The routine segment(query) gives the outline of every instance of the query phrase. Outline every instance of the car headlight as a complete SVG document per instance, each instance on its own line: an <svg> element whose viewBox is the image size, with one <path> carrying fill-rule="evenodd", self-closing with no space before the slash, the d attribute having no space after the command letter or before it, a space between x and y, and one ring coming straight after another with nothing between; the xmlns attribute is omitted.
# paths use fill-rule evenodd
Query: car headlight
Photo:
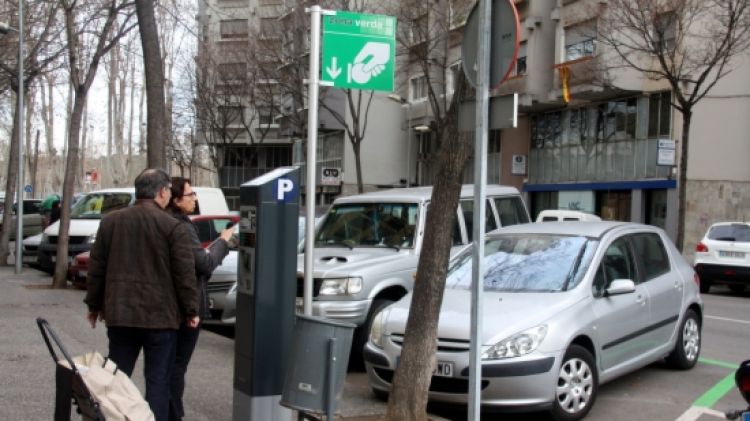
<svg viewBox="0 0 750 421"><path fill-rule="evenodd" d="M349 295L359 293L362 289L362 279L357 277L347 278L325 279L323 281L318 295Z"/></svg>
<svg viewBox="0 0 750 421"><path fill-rule="evenodd" d="M514 335L499 342L487 349L482 355L482 359L487 360L500 359L516 357L528 354L534 351L546 336L547 330L547 325L541 325L536 327L529 329Z"/></svg>
<svg viewBox="0 0 750 421"><path fill-rule="evenodd" d="M384 318L385 311L379 311L373 319L371 326L370 334L369 338L372 343L379 348L382 348L382 344L384 329L384 324L385 316Z"/></svg>
<svg viewBox="0 0 750 421"><path fill-rule="evenodd" d="M231 295L236 294L237 288L237 282L234 282L234 283L230 289L229 290L227 294L227 295Z"/></svg>

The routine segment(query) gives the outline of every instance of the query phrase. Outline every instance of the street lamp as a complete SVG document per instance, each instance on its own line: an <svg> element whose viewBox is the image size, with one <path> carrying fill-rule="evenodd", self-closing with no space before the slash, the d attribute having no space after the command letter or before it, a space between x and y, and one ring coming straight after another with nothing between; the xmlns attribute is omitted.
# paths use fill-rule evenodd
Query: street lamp
<svg viewBox="0 0 750 421"><path fill-rule="evenodd" d="M16 31L19 37L18 46L18 108L17 112L18 120L17 124L18 130L18 166L16 199L17 203L16 209L15 273L19 275L22 271L23 234L23 155L24 133L23 123L24 121L24 91L23 40L24 36L23 27L23 0L19 0L19 20L18 29L13 28L4 23L0 23L0 34L4 34L10 31Z"/></svg>
<svg viewBox="0 0 750 421"><path fill-rule="evenodd" d="M406 171L406 188L410 187L410 167L411 145L411 103L404 98L397 94L389 94L387 98L400 104L407 109L407 136Z"/></svg>

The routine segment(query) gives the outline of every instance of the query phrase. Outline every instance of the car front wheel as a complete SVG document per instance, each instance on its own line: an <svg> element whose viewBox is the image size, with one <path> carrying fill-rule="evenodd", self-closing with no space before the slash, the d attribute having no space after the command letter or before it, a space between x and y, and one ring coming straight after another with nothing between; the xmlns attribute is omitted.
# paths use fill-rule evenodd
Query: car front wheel
<svg viewBox="0 0 750 421"><path fill-rule="evenodd" d="M598 390L598 377L593 356L588 350L578 345L572 345L565 354L558 375L554 403L551 413L554 420L561 421L571 421L583 419L594 404Z"/></svg>
<svg viewBox="0 0 750 421"><path fill-rule="evenodd" d="M694 310L687 310L683 318L678 335L677 341L673 350L669 355L666 360L669 365L675 368L684 370L692 368L697 363L701 348L701 328L700 321Z"/></svg>

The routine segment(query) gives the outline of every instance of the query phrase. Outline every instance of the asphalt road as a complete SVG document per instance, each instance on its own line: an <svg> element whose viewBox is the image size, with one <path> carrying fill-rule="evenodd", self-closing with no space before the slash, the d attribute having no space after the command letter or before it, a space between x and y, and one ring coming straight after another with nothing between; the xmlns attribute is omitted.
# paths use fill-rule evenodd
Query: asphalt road
<svg viewBox="0 0 750 421"><path fill-rule="evenodd" d="M691 371L674 371L658 363L602 386L598 400L587 420L612 421L652 420L657 421L708 421L721 419L710 414L743 406L744 402L730 379L740 361L750 358L750 292L738 296L718 287L705 296L705 317L702 354L699 364ZM0 267L0 307L4 315L0 319L0 375L4 379L0 388L0 419L17 420L43 420L52 418L54 391L54 365L34 323L36 316L48 319L73 355L96 349L106 354L106 331L99 325L95 330L86 325L82 290L49 290L50 276L26 267L22 276L13 274L12 268ZM233 386L234 341L225 330L218 333L206 330L202 334L188 373L186 394L187 420L230 421L231 417ZM368 420L385 412L385 403L374 398L363 373L348 373L342 399L337 406L347 420ZM520 420L547 419L541 414L516 415L483 413L482 420ZM458 420L465 419L466 408L458 409L430 407L430 412L447 419ZM134 372L134 381L143 390L142 370L139 364Z"/></svg>

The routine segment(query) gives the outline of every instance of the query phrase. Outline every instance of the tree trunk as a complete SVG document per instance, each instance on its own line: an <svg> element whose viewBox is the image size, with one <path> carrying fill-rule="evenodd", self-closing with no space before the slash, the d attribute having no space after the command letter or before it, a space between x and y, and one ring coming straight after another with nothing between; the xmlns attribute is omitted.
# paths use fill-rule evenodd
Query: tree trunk
<svg viewBox="0 0 750 421"><path fill-rule="evenodd" d="M361 142L356 140L352 142L353 151L355 159L355 164L357 183L358 193L364 193L363 182L362 170L361 159Z"/></svg>
<svg viewBox="0 0 750 421"><path fill-rule="evenodd" d="M682 129L682 136L680 148L680 159L678 173L678 216L677 237L675 242L678 248L682 253L684 246L685 217L687 205L687 170L689 143L689 137L692 112L691 108L687 108L682 111L683 118Z"/></svg>
<svg viewBox="0 0 750 421"><path fill-rule="evenodd" d="M161 168L166 169L167 165L166 157L167 129L165 125L166 117L164 95L164 74L162 64L158 32L155 19L153 0L135 0L139 28L142 46L147 98L147 164L149 168Z"/></svg>
<svg viewBox="0 0 750 421"><path fill-rule="evenodd" d="M16 198L16 192L18 160L19 132L23 130L17 105L14 106L15 114L12 129L9 152L6 183L5 190L5 202L4 206L6 217L7 215L10 222L10 211ZM0 265L4 266L8 264L8 257L10 252L9 241L10 233L13 228L10 223L3 223L0 229Z"/></svg>
<svg viewBox="0 0 750 421"><path fill-rule="evenodd" d="M66 201L73 197L74 193L74 185L79 163L79 143L81 128L81 123L85 106L86 98L86 93L84 87L78 87L75 92L75 97L70 120L68 142L68 150L66 164L66 169L63 181L62 196ZM61 209L57 248L55 269L53 279L53 288L66 288L67 282L69 239L70 215L71 207L66 203Z"/></svg>
<svg viewBox="0 0 750 421"><path fill-rule="evenodd" d="M457 105L465 96L467 88L465 79L461 74L450 110L446 116L445 129L438 156L439 175L433 187L430 210L427 215L426 226L432 227L425 234L422 251L420 255L401 356L400 363L394 376L393 387L388 404L387 420L426 421L427 396L435 362L438 317L442 301L452 242L452 235L460 193L463 171L472 151L471 137L457 131Z"/></svg>

